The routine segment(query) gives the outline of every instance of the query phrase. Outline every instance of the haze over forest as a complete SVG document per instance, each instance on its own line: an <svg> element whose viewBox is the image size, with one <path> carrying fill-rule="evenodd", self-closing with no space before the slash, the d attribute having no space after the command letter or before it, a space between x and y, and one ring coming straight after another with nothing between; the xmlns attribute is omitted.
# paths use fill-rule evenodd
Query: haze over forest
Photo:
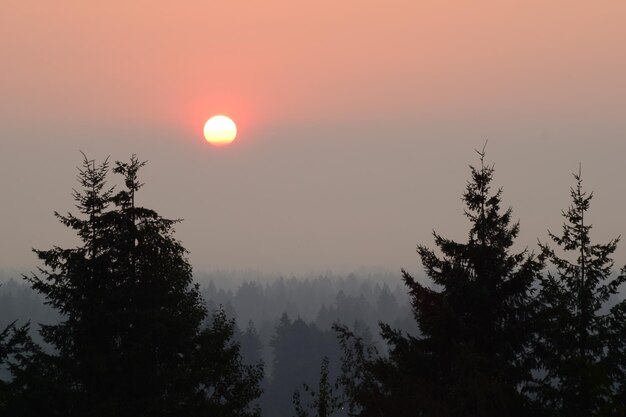
<svg viewBox="0 0 626 417"><path fill-rule="evenodd" d="M626 243L626 183L626 2L513 1L355 1L219 0L104 2L3 0L0 19L0 415L86 417L416 417L587 417L626 416ZM207 136L205 121L216 120Z"/></svg>
<svg viewBox="0 0 626 417"><path fill-rule="evenodd" d="M0 221L0 266L30 271L36 263L29 249L72 241L50 214L72 209L70 196L80 149L94 159L124 159L133 152L151 163L143 171L146 187L141 200L169 217L186 219L176 230L190 252L191 263L198 271L239 270L290 275L333 271L344 275L365 266L397 273L402 267L419 272L415 244L429 242L433 227L446 236L461 238L466 226L459 203L468 164L474 161L473 151L489 139L489 157L498 167L497 185L504 185L505 199L522 223L519 244L536 249L536 238L546 239L546 228L557 229L572 175L582 161L586 187L598 195L590 216L598 220L593 234L602 240L625 232L626 194L623 189L626 124L622 109L626 108L624 28L626 5L616 0L574 5L564 0L520 4L486 1L452 5L435 1L349 2L320 1L305 7L282 0L253 4L243 1L213 2L193 1L174 7L168 2L62 4L5 0L0 21L0 147L0 186L3 203ZM239 126L239 136L231 147L208 147L201 134L203 121L216 112L230 115ZM619 248L616 257L626 262L626 249Z"/></svg>

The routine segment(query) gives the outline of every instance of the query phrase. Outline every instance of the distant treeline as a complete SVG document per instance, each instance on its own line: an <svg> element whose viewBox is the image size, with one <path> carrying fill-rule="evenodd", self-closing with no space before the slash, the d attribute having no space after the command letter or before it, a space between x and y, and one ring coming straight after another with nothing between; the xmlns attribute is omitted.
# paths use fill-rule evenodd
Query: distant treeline
<svg viewBox="0 0 626 417"><path fill-rule="evenodd" d="M297 277L283 278L264 275L255 281L243 281L236 272L199 273L195 281L200 283L200 291L210 311L225 310L227 317L237 319L234 339L240 343L244 363L253 364L262 359L265 364L264 392L259 400L265 415L288 416L293 412L292 397L294 390L305 384L314 385L319 377L319 367L324 357L329 357L331 378L339 377L341 351L337 335L332 329L333 324L340 323L356 327L369 334L372 343L382 341L377 331L379 321L390 323L402 330L415 332L416 327L412 317L407 295L399 276L381 273L350 274L346 276L334 275L301 278ZM56 310L44 304L45 299L20 278L6 280L0 288L0 329L13 321L52 324L62 319ZM42 342L34 325L31 330L32 339ZM214 282L231 285L229 289L218 287ZM255 275L247 272L245 279L253 279ZM233 289L232 284L238 282L238 287Z"/></svg>
<svg viewBox="0 0 626 417"><path fill-rule="evenodd" d="M294 276L287 278L262 275L258 281L239 281L238 287L232 288L232 282L237 282L237 272L199 273L194 280L200 284L200 291L210 311L224 309L228 317L235 319L240 330L244 331L251 321L256 330L263 330L264 358L274 355L269 351L269 340L284 313L291 318L315 324L320 329L328 330L336 323L351 324L358 322L371 329L377 329L379 320L408 331L416 328L411 316L409 299L398 275L370 273L359 275L352 273L346 276L330 275L303 278ZM45 299L18 276L14 279L5 273L5 280L0 282L0 328L13 321L52 324L61 320L57 310L45 304ZM37 331L33 328L30 333L37 338ZM231 287L225 288L218 284L229 283ZM247 273L246 278L251 279L255 274ZM271 367L266 370L271 374Z"/></svg>
<svg viewBox="0 0 626 417"><path fill-rule="evenodd" d="M239 325L245 327L249 321L253 321L258 328L265 322L277 322L284 313L295 318L299 317L308 322L314 322L322 328L330 328L333 323L342 317L347 324L356 320L376 326L379 320L392 323L410 315L409 300L399 275L369 273L364 276L352 273L346 276L336 275L309 277L304 278L292 276L288 278L263 276L262 280L242 281L233 288L220 285L236 276L236 272L200 273L194 279L200 286L200 290L210 309L214 310L222 306L230 317L236 318ZM45 305L45 299L18 276L11 279L5 272L6 280L0 280L0 326L14 320L40 322L55 322L59 319L56 310Z"/></svg>

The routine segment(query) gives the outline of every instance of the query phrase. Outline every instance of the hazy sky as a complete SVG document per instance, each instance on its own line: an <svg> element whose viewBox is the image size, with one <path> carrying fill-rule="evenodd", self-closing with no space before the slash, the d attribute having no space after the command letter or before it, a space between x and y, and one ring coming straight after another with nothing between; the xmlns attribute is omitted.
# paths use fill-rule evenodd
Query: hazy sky
<svg viewBox="0 0 626 417"><path fill-rule="evenodd" d="M626 1L337 1L240 0L208 1L57 1L3 0L0 24L0 267L32 268L38 264L29 248L73 243L72 235L55 220L51 212L70 210L80 149L95 159L127 159L133 152L150 161L143 173L145 187L139 200L168 217L185 219L176 233L190 251L191 264L201 269L254 269L287 273L324 270L346 271L363 266L418 270L416 243L431 243L431 230L461 239L467 235L460 197L468 177L467 163L477 162L473 150L488 140L488 159L496 164L496 178L522 227L520 245L535 248L537 238L546 239L546 228L559 229L561 209L567 207L571 174L582 161L585 183L596 195L590 216L597 239L626 233ZM203 122L214 113L227 113L239 124L240 136L229 148L210 147L201 136ZM626 263L626 241L618 251L618 260Z"/></svg>

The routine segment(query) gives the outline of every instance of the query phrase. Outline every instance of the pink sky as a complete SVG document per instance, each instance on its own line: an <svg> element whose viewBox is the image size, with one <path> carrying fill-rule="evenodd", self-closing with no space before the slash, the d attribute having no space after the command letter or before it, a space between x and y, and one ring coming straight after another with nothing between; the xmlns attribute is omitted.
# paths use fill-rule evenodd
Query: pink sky
<svg viewBox="0 0 626 417"><path fill-rule="evenodd" d="M435 1L345 2L323 0L315 2L265 1L160 1L94 2L72 1L52 2L9 0L3 3L0 31L2 62L2 117L21 123L34 117L70 125L78 120L95 124L103 120L134 123L196 124L213 111L226 112L255 124L285 124L308 120L388 118L414 120L421 112L437 118L464 114L469 106L473 112L553 110L570 114L591 109L596 113L616 115L618 107L626 105L623 94L615 94L626 70L625 33L626 4L618 1L595 2L545 1L528 2L498 1L446 2Z"/></svg>
<svg viewBox="0 0 626 417"><path fill-rule="evenodd" d="M169 215L188 219L179 236L192 252L192 261L201 268L228 267L293 270L337 265L351 267L374 264L396 269L415 261L415 243L428 243L430 230L440 225L463 237L459 198L473 150L489 138L494 159L502 168L502 181L520 218L529 218L528 244L548 228L559 224L558 213L568 202L569 173L582 159L589 168L589 182L605 199L597 202L601 219L618 220L626 210L626 190L619 188L626 173L622 165L626 128L626 3L619 1L316 1L142 1L112 2L4 0L0 17L0 186L8 202L0 222L0 266L29 266L34 260L28 248L52 243L59 231L50 212L72 207L68 197L81 148L97 158L124 158L134 151L152 162L147 174L153 192L146 197L157 208L164 207ZM240 136L230 151L218 153L206 147L200 136L203 122L214 113L227 113L239 124ZM522 177L541 173L555 178L534 196ZM546 211L537 211L529 202L541 197ZM189 193L173 199L170 188ZM437 177L436 185L421 181ZM226 214L214 215L216 205Z"/></svg>

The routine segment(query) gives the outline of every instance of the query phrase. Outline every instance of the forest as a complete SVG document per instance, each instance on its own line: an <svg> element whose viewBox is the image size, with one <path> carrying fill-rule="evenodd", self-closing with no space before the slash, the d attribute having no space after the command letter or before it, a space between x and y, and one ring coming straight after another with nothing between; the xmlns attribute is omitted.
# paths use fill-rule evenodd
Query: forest
<svg viewBox="0 0 626 417"><path fill-rule="evenodd" d="M61 223L76 234L79 244L69 248L34 249L40 267L24 274L0 271L0 416L267 416L274 417L383 416L483 417L496 416L626 416L626 301L623 295L626 267L616 266L613 257L619 243L619 236L607 242L594 242L588 216L594 194L584 188L581 172L573 174L570 201L563 201L563 228L549 234L536 251L514 249L521 225L503 199L503 189L493 188L494 166L486 161L483 148L470 172L460 206L468 221L467 240L459 242L433 232L433 237L416 236L417 256L425 274L414 277L400 266L398 275L374 271L363 271L343 276L332 275L270 277L233 271L193 272L184 245L174 237L177 220L164 219L156 210L140 206L140 171L144 164L133 155L127 162L96 162L84 156L73 195L77 213L53 213Z"/></svg>
<svg viewBox="0 0 626 417"><path fill-rule="evenodd" d="M331 328L334 323L345 323L370 331L373 342L380 340L378 333L370 330L378 328L378 321L393 323L394 327L409 331L418 330L411 318L408 297L399 284L400 276L366 272L344 276L328 275L284 278L263 276L256 274L221 271L195 274L193 279L200 284L200 291L210 313L223 308L227 317L235 319L233 340L239 343L243 363L254 364L262 360L264 364L263 392L258 401L265 415L293 415L292 400L294 389L305 383L311 385L319 380L320 366L324 357L329 357L331 377L336 378L340 371L340 348L336 335ZM20 280L7 278L12 274L0 272L0 319L0 329L11 323L7 319L23 323L56 323L61 319L57 311L46 305L43 298L28 285ZM39 343L43 341L32 327L29 335ZM302 354L305 345L307 354Z"/></svg>

